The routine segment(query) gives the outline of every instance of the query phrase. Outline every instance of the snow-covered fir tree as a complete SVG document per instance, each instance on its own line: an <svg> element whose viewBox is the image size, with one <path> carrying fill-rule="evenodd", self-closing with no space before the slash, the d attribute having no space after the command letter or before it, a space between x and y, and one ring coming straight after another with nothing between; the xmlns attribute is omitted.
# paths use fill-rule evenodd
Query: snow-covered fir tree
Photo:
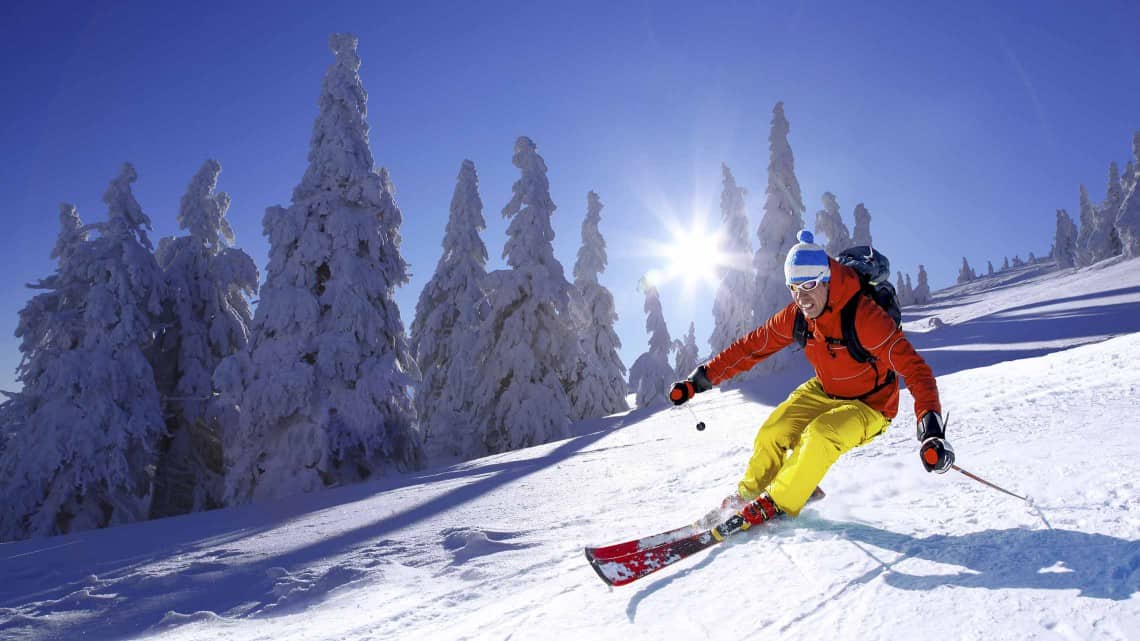
<svg viewBox="0 0 1140 641"><path fill-rule="evenodd" d="M478 423L484 453L497 453L565 438L570 423L571 409L567 391L579 361L578 342L568 321L570 284L566 281L562 265L553 254L551 218L556 207L550 196L546 165L531 138L519 137L514 146L513 163L522 174L513 186L513 198L503 209L503 217L510 219L503 255L511 269L489 273L487 283L490 309L480 331L477 353L483 356L482 377L476 396L480 404Z"/></svg>
<svg viewBox="0 0 1140 641"><path fill-rule="evenodd" d="M931 298L931 293L928 281L928 277L924 265L919 265L917 277L917 284L914 289L914 296L915 304L926 304L930 302Z"/></svg>
<svg viewBox="0 0 1140 641"><path fill-rule="evenodd" d="M696 342L695 331L695 323L691 322L688 332L685 336L683 341L679 340L674 340L675 359L674 378L678 380L686 378L699 364L699 349Z"/></svg>
<svg viewBox="0 0 1140 641"><path fill-rule="evenodd" d="M64 206L60 238L56 250L60 268L41 285L47 290L20 312L23 360L16 374L25 387L18 397L24 413L21 429L10 434L0 467L0 490L5 498L0 514L0 540L52 535L146 519L153 491L153 473L158 443L165 430L152 366L147 358L161 308L162 278L146 232L151 223L132 193L131 186L138 176L128 162L103 195L108 210L106 222L83 228L72 207ZM99 234L84 242L86 228Z"/></svg>
<svg viewBox="0 0 1140 641"><path fill-rule="evenodd" d="M918 300L915 288L912 283L911 277L908 272L905 276L905 289L907 294L908 305L917 304Z"/></svg>
<svg viewBox="0 0 1140 641"><path fill-rule="evenodd" d="M854 215L855 224L853 232L852 243L857 246L873 246L871 231L871 215L863 203L860 203L855 206Z"/></svg>
<svg viewBox="0 0 1140 641"><path fill-rule="evenodd" d="M603 206L597 193L590 191L587 195L587 210L581 229L582 241L574 268L573 306L577 309L573 314L580 350L579 367L570 389L570 399L573 416L577 419L597 417L627 410L625 375L627 370L619 355L621 343L614 327L617 317L612 293L599 282L599 276L605 269L608 261L605 240L599 228Z"/></svg>
<svg viewBox="0 0 1140 641"><path fill-rule="evenodd" d="M17 370L17 379L22 381L26 391L30 381L39 381L44 368L52 363L50 356L78 347L85 333L83 322L83 309L91 284L82 270L89 246L85 244L88 239L88 232L72 203L62 203L59 208L60 232L51 255L58 263L55 273L28 287L46 291L33 297L19 313L15 336L21 339L20 350L23 356Z"/></svg>
<svg viewBox="0 0 1140 641"><path fill-rule="evenodd" d="M1019 255L1015 255L1012 261L1012 267L1020 267L1024 266L1024 262Z"/></svg>
<svg viewBox="0 0 1140 641"><path fill-rule="evenodd" d="M630 370L630 386L635 390L637 407L643 408L661 404L667 401L667 395L673 381L675 370L669 364L669 356L673 344L664 319L659 293L651 278L646 277L641 280L639 287L645 294L644 310L647 314L646 329L649 334L649 349L635 360Z"/></svg>
<svg viewBox="0 0 1140 641"><path fill-rule="evenodd" d="M399 251L401 215L385 171L376 172L369 144L365 92L360 81L356 37L335 33L329 40L335 59L325 76L309 152L309 164L288 208L268 207L263 222L269 242L269 263L256 312L250 352L224 360L214 378L229 402L239 409L237 425L226 430L227 496L232 503L286 495L362 479L391 468L408 469L421 463L422 450L408 389L416 372L393 293L408 280L407 266Z"/></svg>
<svg viewBox="0 0 1140 641"><path fill-rule="evenodd" d="M782 101L774 106L769 142L768 181L763 215L757 230L759 245L754 260L757 282L753 305L753 323L758 326L791 301L784 280L783 265L788 251L795 242L798 231L804 228L803 215L805 208L802 200L800 186L794 172L794 157L788 138L790 127L784 113ZM797 357L791 350L782 350L753 368L752 373L759 374L777 371L786 367Z"/></svg>
<svg viewBox="0 0 1140 641"><path fill-rule="evenodd" d="M20 339L21 361L17 367L16 378L23 383L23 392L2 392L10 398L0 405L0 462L4 462L4 452L8 441L27 424L29 406L24 400L33 400L35 387L40 387L45 373L55 366L57 356L78 347L85 333L83 323L83 307L90 284L81 270L88 233L73 204L63 203L60 207L60 232L50 257L58 262L55 273L27 287L44 291L31 298L19 312L15 336ZM0 529L0 541L7 535Z"/></svg>
<svg viewBox="0 0 1140 641"><path fill-rule="evenodd" d="M1036 264L1037 260L1036 256L1035 256L1034 252L1029 252L1028 257L1028 264Z"/></svg>
<svg viewBox="0 0 1140 641"><path fill-rule="evenodd" d="M224 473L221 438L212 407L214 370L224 358L247 350L252 316L248 298L257 292L259 275L251 256L234 246L234 234L225 216L231 202L226 192L214 193L222 166L215 160L207 160L192 180L181 200L177 222L190 235L163 239L156 254L165 276L164 323L156 343L155 369L169 433L164 441L156 471L155 494L151 509L151 517L174 515L221 506L223 497Z"/></svg>
<svg viewBox="0 0 1140 641"><path fill-rule="evenodd" d="M992 260L987 260L987 276L992 276L995 274L995 270L993 265Z"/></svg>
<svg viewBox="0 0 1140 641"><path fill-rule="evenodd" d="M1114 256L1122 254L1122 242L1116 223L1124 198L1117 162L1111 162L1109 168L1108 182L1106 192L1106 200L1100 205L1104 223L1109 229L1109 253Z"/></svg>
<svg viewBox="0 0 1140 641"><path fill-rule="evenodd" d="M908 287L902 272L898 270L895 288L900 306L903 307L914 304L913 293Z"/></svg>
<svg viewBox="0 0 1140 641"><path fill-rule="evenodd" d="M1003 265L1001 269L1004 271L1010 269L1010 263L1008 257L1004 257L1003 260Z"/></svg>
<svg viewBox="0 0 1140 641"><path fill-rule="evenodd" d="M1135 132L1133 139L1133 149L1134 161L1129 162L1124 183L1129 187L1124 194L1121 205L1113 226L1117 229L1121 244L1121 252L1128 257L1135 257L1140 256L1140 132Z"/></svg>
<svg viewBox="0 0 1140 641"><path fill-rule="evenodd" d="M1112 230L1115 225L1115 219L1109 220L1107 213L1101 208L1092 204L1086 187L1082 184L1080 188L1080 226L1077 244L1077 256L1080 266L1089 265L1112 256Z"/></svg>
<svg viewBox="0 0 1140 641"><path fill-rule="evenodd" d="M1118 164L1114 160L1109 166L1108 181L1106 191L1106 197L1103 206L1107 211L1114 215L1119 209L1123 201L1124 194L1123 194Z"/></svg>
<svg viewBox="0 0 1140 641"><path fill-rule="evenodd" d="M822 197L823 209L817 212L815 225L817 238L821 234L827 238L825 248L829 255L836 256L844 250L854 245L847 227L842 219L840 208L835 195L830 192L825 192Z"/></svg>
<svg viewBox="0 0 1140 641"><path fill-rule="evenodd" d="M973 269L969 265L967 259L963 256L962 266L957 277L957 283L961 284L969 282L976 279L976 274Z"/></svg>
<svg viewBox="0 0 1140 641"><path fill-rule="evenodd" d="M1127 196L1137 183L1137 168L1139 165L1133 160L1129 160L1126 165L1121 177L1121 185L1122 197Z"/></svg>
<svg viewBox="0 0 1140 641"><path fill-rule="evenodd" d="M474 389L480 377L475 350L476 336L485 313L483 288L486 277L487 250L480 234L485 228L483 205L478 190L478 176L473 162L465 159L461 165L450 206L450 212L442 243L443 251L432 276L420 294L411 328L409 346L423 375L414 398L425 450L430 455L470 457L482 452L481 444L476 440Z"/></svg>
<svg viewBox="0 0 1140 641"><path fill-rule="evenodd" d="M752 290L756 283L749 259L753 255L744 198L747 190L738 186L729 167L722 163L723 185L721 199L722 232L720 238L720 252L729 258L728 263L718 267L719 284L714 299L713 313L714 329L708 341L714 354L719 352L755 328L752 306L753 302ZM704 257L694 257L694 260L704 260Z"/></svg>

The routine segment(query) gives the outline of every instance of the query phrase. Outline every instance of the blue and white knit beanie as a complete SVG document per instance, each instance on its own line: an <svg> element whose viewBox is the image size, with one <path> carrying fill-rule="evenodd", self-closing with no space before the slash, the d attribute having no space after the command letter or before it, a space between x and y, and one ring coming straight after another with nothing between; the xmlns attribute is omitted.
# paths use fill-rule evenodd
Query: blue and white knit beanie
<svg viewBox="0 0 1140 641"><path fill-rule="evenodd" d="M802 230L797 235L798 243L792 247L787 255L784 267L786 283L790 284L799 283L815 279L822 276L822 280L827 283L830 279L830 270L827 252L821 246L814 244L814 236L809 230Z"/></svg>

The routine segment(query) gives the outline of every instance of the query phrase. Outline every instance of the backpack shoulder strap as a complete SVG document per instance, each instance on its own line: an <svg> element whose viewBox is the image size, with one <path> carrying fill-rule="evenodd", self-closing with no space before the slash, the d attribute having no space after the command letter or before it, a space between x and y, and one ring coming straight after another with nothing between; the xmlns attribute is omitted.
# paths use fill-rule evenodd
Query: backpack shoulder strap
<svg viewBox="0 0 1140 641"><path fill-rule="evenodd" d="M859 302L866 294L860 293L850 299L841 310L840 315L841 325L844 342L852 358L858 362L862 363L875 361L873 355L863 347L857 336L855 324L855 318Z"/></svg>
<svg viewBox="0 0 1140 641"><path fill-rule="evenodd" d="M802 348L806 346L806 342L808 337L808 333L806 321L802 311L797 307L795 311L795 315L793 329L793 338L798 345Z"/></svg>

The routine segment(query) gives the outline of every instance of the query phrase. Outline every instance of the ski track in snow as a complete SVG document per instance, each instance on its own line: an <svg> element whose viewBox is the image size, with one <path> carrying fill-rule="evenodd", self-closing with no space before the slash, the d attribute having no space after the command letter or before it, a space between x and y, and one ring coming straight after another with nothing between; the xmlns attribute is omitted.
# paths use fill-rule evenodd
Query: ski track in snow
<svg viewBox="0 0 1140 641"><path fill-rule="evenodd" d="M650 409L581 423L570 440L291 499L68 536L0 545L0 639L15 641L146 639L176 640L447 639L838 639L1135 640L1140 638L1140 445L1133 422L1140 390L1140 261L1111 261L1060 275L1034 265L940 293L930 305L906 310L907 328L934 366L949 419L948 432L962 467L1035 500L1033 507L956 474L928 475L917 461L911 398L904 390L899 417L885 435L839 460L825 481L828 497L795 520L744 535L622 589L605 587L581 557L582 547L661 531L700 515L731 491L749 454L756 427L805 372L704 393L686 409ZM694 413L710 427L694 431Z"/></svg>

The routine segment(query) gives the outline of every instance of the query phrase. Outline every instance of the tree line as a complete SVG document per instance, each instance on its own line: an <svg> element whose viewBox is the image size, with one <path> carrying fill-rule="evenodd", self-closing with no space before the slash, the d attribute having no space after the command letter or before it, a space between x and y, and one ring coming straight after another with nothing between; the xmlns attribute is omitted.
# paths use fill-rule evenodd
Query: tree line
<svg viewBox="0 0 1140 641"><path fill-rule="evenodd" d="M262 220L270 251L263 284L253 260L238 247L226 216L231 198L216 190L221 164L209 159L192 179L179 206L178 222L185 235L150 244L151 221L131 191L138 174L128 162L105 192L106 221L85 224L72 204L61 206L55 273L32 285L38 292L19 313L20 363L16 376L24 387L0 406L0 540L58 534L272 498L354 482L391 470L414 470L432 456L474 457L565 438L572 421L628 410L612 294L597 280L607 264L599 195L589 192L572 284L552 250L551 201L545 163L529 137L516 140L512 161L521 174L502 213L511 220L503 253L510 268L487 272L477 172L472 161L461 162L439 264L419 299L410 332L406 332L393 293L410 278L400 250L402 216L388 171L373 164L356 37L335 33L329 40L335 59L324 77L306 168L288 207L269 206Z"/></svg>

